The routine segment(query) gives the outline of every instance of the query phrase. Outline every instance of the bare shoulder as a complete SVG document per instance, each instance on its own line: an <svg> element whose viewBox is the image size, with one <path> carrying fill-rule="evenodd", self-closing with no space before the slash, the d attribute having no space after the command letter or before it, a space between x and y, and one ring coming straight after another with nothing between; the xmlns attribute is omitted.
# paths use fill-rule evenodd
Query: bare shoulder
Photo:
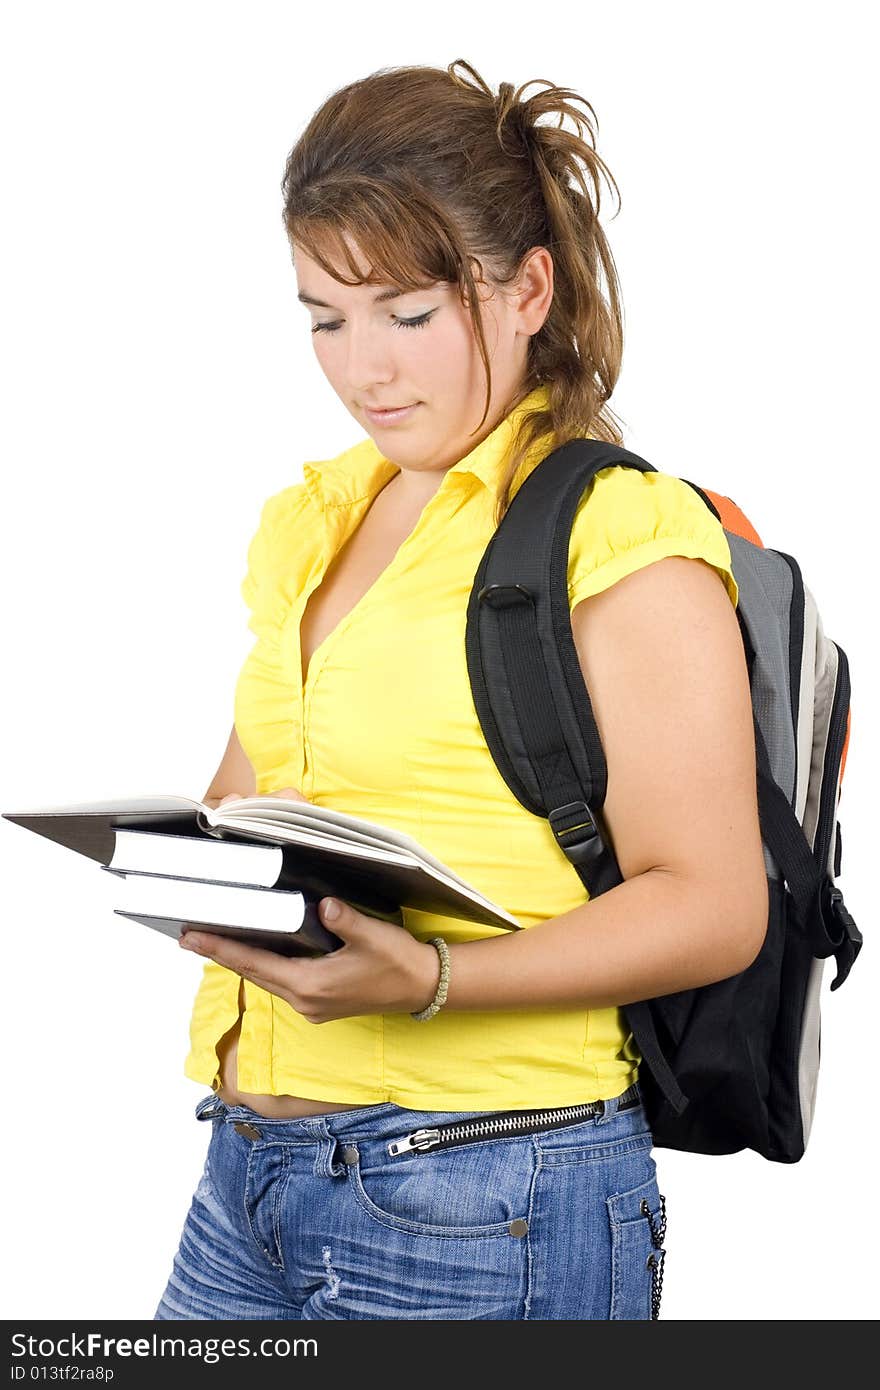
<svg viewBox="0 0 880 1390"><path fill-rule="evenodd" d="M702 560L672 555L645 566L572 608L572 632L607 762L608 776L605 818L624 878L656 868L702 880L714 893L723 893L766 923L766 879L757 810L754 727L745 653L734 606L718 571Z"/></svg>

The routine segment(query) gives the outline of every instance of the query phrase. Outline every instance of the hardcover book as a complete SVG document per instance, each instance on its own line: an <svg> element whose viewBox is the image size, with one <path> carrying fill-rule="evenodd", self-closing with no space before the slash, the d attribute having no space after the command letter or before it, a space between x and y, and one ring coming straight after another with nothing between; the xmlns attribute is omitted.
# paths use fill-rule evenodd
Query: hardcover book
<svg viewBox="0 0 880 1390"><path fill-rule="evenodd" d="M164 795L75 803L3 813L4 818L90 858L125 881L117 912L175 937L188 925L264 944L288 954L332 950L342 942L318 920L317 905L323 896L335 895L366 914L404 925L403 909L408 908L505 929L519 929L518 922L405 833L345 813L283 797L259 796L237 799L215 809L188 797Z"/></svg>

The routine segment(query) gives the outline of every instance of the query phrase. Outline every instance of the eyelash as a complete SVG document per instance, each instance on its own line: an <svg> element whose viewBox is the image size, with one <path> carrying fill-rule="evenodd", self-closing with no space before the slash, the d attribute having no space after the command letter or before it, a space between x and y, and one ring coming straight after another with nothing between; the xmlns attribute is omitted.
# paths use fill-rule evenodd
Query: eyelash
<svg viewBox="0 0 880 1390"><path fill-rule="evenodd" d="M436 311L427 312L413 319L397 319L393 325L397 328L420 328L426 325ZM318 323L311 328L312 333L323 332L336 332L340 324L324 324Z"/></svg>

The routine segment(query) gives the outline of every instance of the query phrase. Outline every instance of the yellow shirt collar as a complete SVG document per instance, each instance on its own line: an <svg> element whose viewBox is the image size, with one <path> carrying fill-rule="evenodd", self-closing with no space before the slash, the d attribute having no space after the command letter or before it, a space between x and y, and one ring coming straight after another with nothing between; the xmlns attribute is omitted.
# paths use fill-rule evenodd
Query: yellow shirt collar
<svg viewBox="0 0 880 1390"><path fill-rule="evenodd" d="M321 505L345 506L375 495L400 469L384 457L373 439L368 437L332 459L306 461L303 465L304 480L312 495ZM443 474L471 473L493 492L498 493L505 462L522 416L529 411L546 406L549 396L548 387L543 383L534 389L508 413L488 435ZM549 446L539 441L535 463L549 451Z"/></svg>

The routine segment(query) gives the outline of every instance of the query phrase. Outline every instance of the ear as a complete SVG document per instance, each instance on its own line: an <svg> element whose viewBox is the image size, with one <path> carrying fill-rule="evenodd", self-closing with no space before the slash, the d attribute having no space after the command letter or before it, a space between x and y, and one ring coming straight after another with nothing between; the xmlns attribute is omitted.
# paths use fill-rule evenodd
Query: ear
<svg viewBox="0 0 880 1390"><path fill-rule="evenodd" d="M535 247L526 254L522 261L513 287L516 299L517 330L532 337L543 325L552 305L554 286L554 268L551 252L545 247Z"/></svg>

